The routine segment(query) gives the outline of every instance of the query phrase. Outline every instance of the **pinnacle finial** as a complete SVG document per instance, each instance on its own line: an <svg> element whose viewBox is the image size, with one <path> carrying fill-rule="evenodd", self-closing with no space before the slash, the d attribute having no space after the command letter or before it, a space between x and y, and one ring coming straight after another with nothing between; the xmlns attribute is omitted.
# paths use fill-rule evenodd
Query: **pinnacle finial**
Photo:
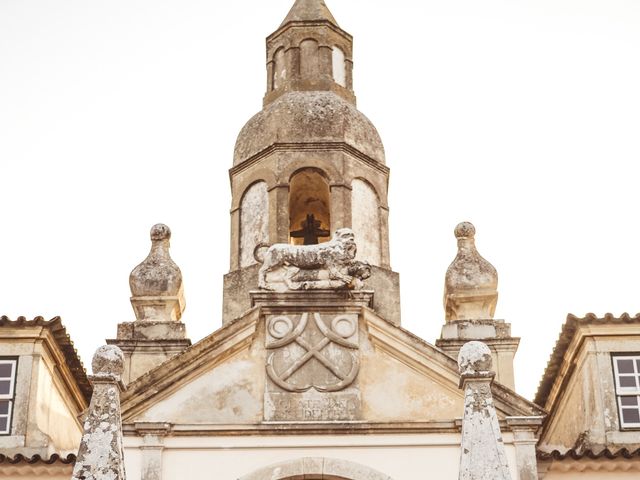
<svg viewBox="0 0 640 480"><path fill-rule="evenodd" d="M461 320L488 319L493 318L497 301L497 291L498 277L496 269L478 253L475 244L475 236L476 230L473 224L469 222L462 222L456 226L454 233L458 241L458 254L448 269L446 275L444 301L447 321Z"/></svg>
<svg viewBox="0 0 640 480"><path fill-rule="evenodd" d="M150 233L152 244L150 252L146 259L131 272L129 280L132 296L131 300L138 320L157 321L164 321L179 320L184 309L184 303L181 271L172 259L169 252L171 233L170 228L162 223L152 226Z"/></svg>
<svg viewBox="0 0 640 480"><path fill-rule="evenodd" d="M281 25L281 27L291 22L298 21L328 21L337 26L338 24L327 6L323 0L296 0L287 16Z"/></svg>
<svg viewBox="0 0 640 480"><path fill-rule="evenodd" d="M96 351L92 360L92 370L94 376L109 376L114 377L119 380L124 370L124 355L121 349L114 345L103 345Z"/></svg>
<svg viewBox="0 0 640 480"><path fill-rule="evenodd" d="M458 362L460 374L466 375L489 374L492 370L492 358L491 351L485 343L477 341L472 341L465 344L461 349L458 356Z"/></svg>
<svg viewBox="0 0 640 480"><path fill-rule="evenodd" d="M472 223L468 222L462 222L457 225L454 231L455 236L459 240L465 238L469 238L473 239L475 237L476 231L475 227Z"/></svg>
<svg viewBox="0 0 640 480"><path fill-rule="evenodd" d="M154 241L170 240L171 236L171 232L170 228L166 225L162 224L156 224L151 228L150 235L151 240Z"/></svg>

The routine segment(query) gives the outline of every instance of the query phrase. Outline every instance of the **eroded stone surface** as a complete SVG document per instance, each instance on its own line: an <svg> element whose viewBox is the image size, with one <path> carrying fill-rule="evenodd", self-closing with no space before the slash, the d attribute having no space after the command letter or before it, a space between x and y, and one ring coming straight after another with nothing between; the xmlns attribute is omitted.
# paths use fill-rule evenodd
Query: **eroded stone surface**
<svg viewBox="0 0 640 480"><path fill-rule="evenodd" d="M256 246L269 241L269 220L268 216L269 208L267 185L264 181L253 184L245 193L241 201L240 228L240 268L246 267L256 263L254 256L254 250Z"/></svg>
<svg viewBox="0 0 640 480"><path fill-rule="evenodd" d="M115 346L104 346L99 348L95 355L92 363L94 374L90 379L94 388L87 418L84 424L84 431L72 477L75 480L125 480L120 403L120 376L123 370L123 361L124 357L121 351Z"/></svg>
<svg viewBox="0 0 640 480"><path fill-rule="evenodd" d="M104 345L99 348L94 355L92 362L92 368L94 376L111 376L119 380L124 370L124 354L118 347L111 345Z"/></svg>
<svg viewBox="0 0 640 480"><path fill-rule="evenodd" d="M138 321L164 321L179 320L184 310L184 301L181 271L172 259L169 253L171 231L166 225L158 224L151 228L152 248L146 259L131 272L129 280L132 297L131 301Z"/></svg>
<svg viewBox="0 0 640 480"><path fill-rule="evenodd" d="M491 371L491 353L489 348L481 342L469 342L462 347L459 356L459 367L461 374L461 386L464 390L464 411L462 431L461 454L459 476L459 480L511 480L503 441L491 391L491 383L495 374Z"/></svg>
<svg viewBox="0 0 640 480"><path fill-rule="evenodd" d="M292 92L284 94L251 119L245 126L240 133L235 146L234 166L276 143L343 142L357 149L376 161L384 163L385 157L383 144L375 127L368 119L351 104L333 92L309 91L311 92Z"/></svg>
<svg viewBox="0 0 640 480"><path fill-rule="evenodd" d="M264 419L274 421L318 421L357 420L361 413L360 393L357 382L360 366L358 314L348 313L315 313L295 315L269 315L266 319L266 348L268 352L266 363L267 381L265 387Z"/></svg>
<svg viewBox="0 0 640 480"><path fill-rule="evenodd" d="M472 341L465 344L461 349L459 353L458 360L459 367L461 375L467 375L486 374L491 372L492 364L492 360L491 351L487 345L478 341Z"/></svg>
<svg viewBox="0 0 640 480"><path fill-rule="evenodd" d="M448 269L446 275L444 301L447 321L462 320L487 319L493 318L497 301L497 292L498 276L495 268L479 254L475 246L475 228L470 222L463 222L457 226L454 233L458 241L458 254Z"/></svg>
<svg viewBox="0 0 640 480"><path fill-rule="evenodd" d="M352 229L344 228L337 231L331 241L315 245L298 246L287 244L276 244L268 248L263 258L263 263L258 275L258 285L261 289L281 292L299 290L319 290L348 289L361 290L364 286L363 280L370 277L371 273L370 265L355 260L357 249Z"/></svg>

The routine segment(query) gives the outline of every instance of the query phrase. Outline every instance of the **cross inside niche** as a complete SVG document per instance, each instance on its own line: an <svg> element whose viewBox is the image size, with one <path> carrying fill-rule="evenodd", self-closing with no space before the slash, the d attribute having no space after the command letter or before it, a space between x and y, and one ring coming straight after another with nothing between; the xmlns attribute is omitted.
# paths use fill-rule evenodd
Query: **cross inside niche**
<svg viewBox="0 0 640 480"><path fill-rule="evenodd" d="M307 214L306 220L301 223L302 229L290 232L290 236L293 238L304 238L304 245L314 245L319 243L319 238L325 238L330 236L330 231L321 228L321 221L315 219L314 214Z"/></svg>

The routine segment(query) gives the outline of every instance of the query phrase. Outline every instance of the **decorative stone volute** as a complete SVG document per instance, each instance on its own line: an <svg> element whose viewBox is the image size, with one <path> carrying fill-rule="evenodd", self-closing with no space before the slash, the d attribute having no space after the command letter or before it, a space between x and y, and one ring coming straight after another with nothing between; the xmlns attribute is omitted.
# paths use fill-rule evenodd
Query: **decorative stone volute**
<svg viewBox="0 0 640 480"><path fill-rule="evenodd" d="M174 321L180 319L185 307L181 270L171 258L169 252L171 233L169 227L163 224L157 224L152 227L150 236L152 243L151 251L145 260L131 272L129 280L132 296L131 301L138 321Z"/></svg>
<svg viewBox="0 0 640 480"><path fill-rule="evenodd" d="M492 319L494 315L498 296L497 290L498 278L496 269L478 253L475 244L475 228L470 222L463 222L456 227L454 232L458 242L458 254L447 270L445 284L444 302L447 321Z"/></svg>

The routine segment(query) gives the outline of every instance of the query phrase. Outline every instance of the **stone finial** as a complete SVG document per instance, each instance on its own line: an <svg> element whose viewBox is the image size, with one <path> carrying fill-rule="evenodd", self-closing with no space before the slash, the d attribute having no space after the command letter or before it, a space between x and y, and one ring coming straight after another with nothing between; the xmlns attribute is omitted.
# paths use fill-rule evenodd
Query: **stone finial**
<svg viewBox="0 0 640 480"><path fill-rule="evenodd" d="M447 321L492 319L495 312L498 295L497 291L498 277L496 269L479 254L475 246L475 227L470 222L463 222L456 227L454 232L458 242L458 254L447 270L445 284L444 302Z"/></svg>
<svg viewBox="0 0 640 480"><path fill-rule="evenodd" d="M181 272L179 268L171 258L169 252L171 233L169 227L163 224L158 224L152 227L150 236L152 243L151 250L146 259L131 272L129 280L132 296L131 301L138 321L174 321L180 319L185 307Z"/></svg>
<svg viewBox="0 0 640 480"><path fill-rule="evenodd" d="M467 343L461 348L458 359L459 368L461 375L460 387L464 390L464 413L462 425L461 455L460 459L459 480L511 480L506 454L496 411L493 403L491 384L495 374L491 369L491 352L488 346L481 342L473 341Z"/></svg>
<svg viewBox="0 0 640 480"><path fill-rule="evenodd" d="M460 350L458 357L459 370L461 375L482 375L486 376L492 372L492 358L491 351L487 345L482 342L476 341L472 341L465 344Z"/></svg>
<svg viewBox="0 0 640 480"><path fill-rule="evenodd" d="M92 362L92 367L93 375L97 377L102 377L109 376L119 380L124 370L124 355L122 351L119 347L112 345L104 345L98 349L94 355Z"/></svg>
<svg viewBox="0 0 640 480"><path fill-rule="evenodd" d="M123 370L124 360L123 352L117 346L104 346L99 348L94 356L92 364L94 375L89 378L93 386L93 392L86 420L84 424L84 430L72 476L72 480L125 480L122 427L120 405L120 393L123 388L120 379Z"/></svg>

